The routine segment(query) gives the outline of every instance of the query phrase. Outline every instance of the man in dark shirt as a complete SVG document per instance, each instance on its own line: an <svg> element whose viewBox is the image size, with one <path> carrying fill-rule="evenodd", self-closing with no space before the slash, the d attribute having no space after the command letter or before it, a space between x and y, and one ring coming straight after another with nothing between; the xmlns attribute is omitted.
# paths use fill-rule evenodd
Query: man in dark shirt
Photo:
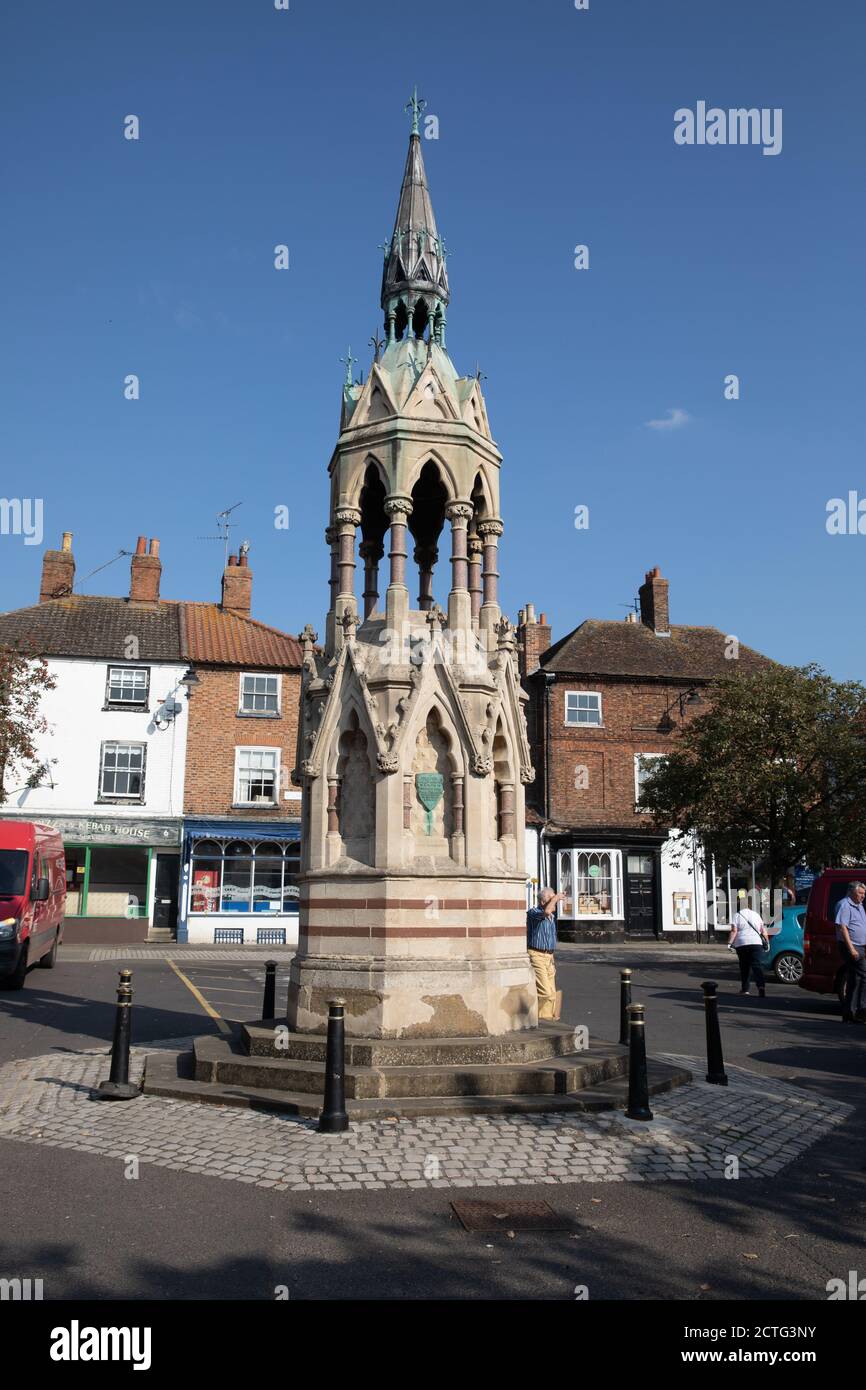
<svg viewBox="0 0 866 1390"><path fill-rule="evenodd" d="M557 902L564 897L564 893L555 893L551 888L542 888L539 893L539 906L530 908L527 913L527 950L535 976L538 999L538 1021L558 1019L561 996L557 993L555 983L555 952L557 941L555 909Z"/></svg>

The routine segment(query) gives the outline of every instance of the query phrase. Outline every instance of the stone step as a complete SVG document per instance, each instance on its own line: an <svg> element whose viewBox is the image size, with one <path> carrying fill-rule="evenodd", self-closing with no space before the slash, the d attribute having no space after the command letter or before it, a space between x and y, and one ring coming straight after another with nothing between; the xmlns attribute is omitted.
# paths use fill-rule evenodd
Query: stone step
<svg viewBox="0 0 866 1390"><path fill-rule="evenodd" d="M346 1039L345 1059L347 1066L373 1067L392 1066L426 1066L487 1065L539 1061L573 1053L575 1046L575 1026L569 1024L542 1022L536 1028L502 1037L488 1038ZM326 1035L292 1033L278 1020L261 1020L240 1025L240 1038L251 1056L271 1057L279 1060L294 1059L325 1062Z"/></svg>
<svg viewBox="0 0 866 1390"><path fill-rule="evenodd" d="M344 1072L346 1097L353 1099L463 1095L474 1096L565 1094L624 1073L628 1065L628 1050L617 1045L594 1043L587 1049L542 1062L438 1066L408 1064L377 1067L347 1065ZM198 1038L194 1044L196 1081L323 1095L325 1067L324 1061L247 1055L240 1040L215 1037Z"/></svg>
<svg viewBox="0 0 866 1390"><path fill-rule="evenodd" d="M369 1119L549 1113L625 1110L628 1090L627 1076L601 1081L570 1094L554 1094L507 1096L430 1096L406 1098L370 1098L346 1100L349 1119L358 1122ZM223 1083L208 1083L194 1079L192 1051L183 1054L159 1053L147 1056L143 1089L148 1095L205 1104L227 1105L306 1118L318 1117L322 1102L320 1095ZM688 1070L652 1060L648 1064L649 1095L657 1095L693 1080Z"/></svg>

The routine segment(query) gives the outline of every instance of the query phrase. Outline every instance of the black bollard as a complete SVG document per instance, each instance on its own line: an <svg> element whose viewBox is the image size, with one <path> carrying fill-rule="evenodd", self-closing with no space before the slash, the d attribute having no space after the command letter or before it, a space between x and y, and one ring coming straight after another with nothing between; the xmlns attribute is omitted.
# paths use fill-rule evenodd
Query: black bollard
<svg viewBox="0 0 866 1390"><path fill-rule="evenodd" d="M648 1121L653 1120L653 1114L649 1107L649 1102L645 1034L644 1005L632 1004L629 1008L629 1080L627 1117L635 1120Z"/></svg>
<svg viewBox="0 0 866 1390"><path fill-rule="evenodd" d="M326 1133L341 1133L348 1129L349 1123L345 1105L345 1074L344 1000L334 998L329 1004L326 1056L324 1101L318 1124L318 1131Z"/></svg>
<svg viewBox="0 0 866 1390"><path fill-rule="evenodd" d="M132 971L126 969L119 972L120 982L117 991L117 1002L109 1079L100 1083L95 1094L100 1098L111 1100L126 1100L140 1096L140 1089L129 1082L129 1070L131 1030L132 988L131 983Z"/></svg>
<svg viewBox="0 0 866 1390"><path fill-rule="evenodd" d="M621 1045L629 1045L629 1022L628 1009L631 1003L631 969L621 969L620 1008L620 1034L619 1041Z"/></svg>
<svg viewBox="0 0 866 1390"><path fill-rule="evenodd" d="M263 1008L262 1019L271 1019L275 1017L275 999L277 962L268 960L265 964L266 974L264 990Z"/></svg>
<svg viewBox="0 0 866 1390"><path fill-rule="evenodd" d="M718 1011L717 982L705 981L701 986L704 996L707 1054L707 1068L706 1081L711 1084L728 1085L728 1079L725 1071Z"/></svg>

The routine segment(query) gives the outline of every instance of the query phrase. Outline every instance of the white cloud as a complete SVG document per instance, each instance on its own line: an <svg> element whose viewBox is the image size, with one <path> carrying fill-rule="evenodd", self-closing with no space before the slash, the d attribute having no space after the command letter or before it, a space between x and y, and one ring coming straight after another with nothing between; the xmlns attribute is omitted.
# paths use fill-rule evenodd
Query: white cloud
<svg viewBox="0 0 866 1390"><path fill-rule="evenodd" d="M651 420L645 423L646 427L658 430L677 429L686 424L691 418L688 413L679 408L670 408L667 413L667 418Z"/></svg>

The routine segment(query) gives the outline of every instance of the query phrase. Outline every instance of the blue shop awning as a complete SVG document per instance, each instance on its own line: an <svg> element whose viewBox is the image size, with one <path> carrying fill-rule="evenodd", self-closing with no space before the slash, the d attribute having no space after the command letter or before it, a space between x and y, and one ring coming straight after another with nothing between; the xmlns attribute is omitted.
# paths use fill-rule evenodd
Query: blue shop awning
<svg viewBox="0 0 866 1390"><path fill-rule="evenodd" d="M203 838L226 839L240 839L256 841L298 841L301 836L300 821L274 822L233 821L202 819L184 821L184 839L186 843Z"/></svg>

